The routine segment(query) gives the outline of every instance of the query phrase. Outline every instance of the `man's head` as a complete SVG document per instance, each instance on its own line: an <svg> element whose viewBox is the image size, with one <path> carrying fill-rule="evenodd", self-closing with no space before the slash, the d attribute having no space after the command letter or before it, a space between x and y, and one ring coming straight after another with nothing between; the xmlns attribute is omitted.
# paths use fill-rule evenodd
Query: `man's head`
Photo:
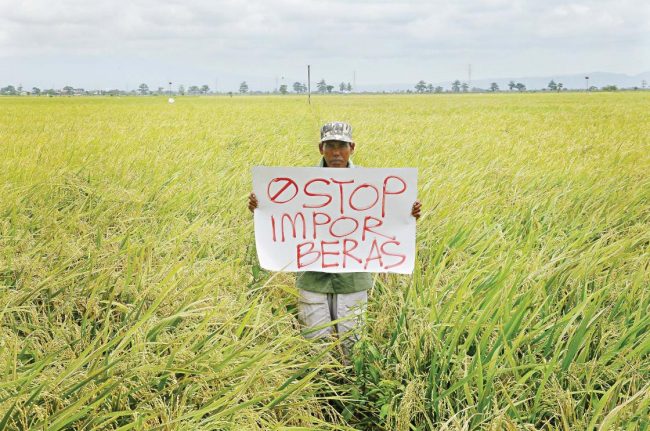
<svg viewBox="0 0 650 431"><path fill-rule="evenodd" d="M350 156L354 153L355 144L352 138L352 129L349 124L341 122L331 122L324 125L321 129L321 141L319 145L319 150L325 161L327 167L343 168L348 166Z"/></svg>

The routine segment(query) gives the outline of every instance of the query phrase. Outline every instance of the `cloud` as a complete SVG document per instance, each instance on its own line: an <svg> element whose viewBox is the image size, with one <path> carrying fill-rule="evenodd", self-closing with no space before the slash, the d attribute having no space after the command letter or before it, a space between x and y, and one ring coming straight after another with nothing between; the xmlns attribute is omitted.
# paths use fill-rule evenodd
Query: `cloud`
<svg viewBox="0 0 650 431"><path fill-rule="evenodd" d="M0 58L11 59L19 68L20 58L79 57L124 59L126 68L133 58L163 59L171 57L181 59L189 66L207 65L207 59L224 61L234 70L247 68L253 59L260 68L280 62L302 64L312 59L324 62L358 63L366 60L388 65L391 61L401 63L393 67L420 62L424 64L474 61L489 63L496 54L508 59L509 68L518 57L523 64L533 50L548 56L548 47L571 51L591 59L598 55L629 56L626 68L647 67L649 62L631 58L648 50L650 27L650 8L643 0L543 1L528 0L435 1L329 0L320 1L278 0L184 0L123 0L91 2L76 0L24 0L16 3L0 0ZM552 54L546 61L553 62Z"/></svg>

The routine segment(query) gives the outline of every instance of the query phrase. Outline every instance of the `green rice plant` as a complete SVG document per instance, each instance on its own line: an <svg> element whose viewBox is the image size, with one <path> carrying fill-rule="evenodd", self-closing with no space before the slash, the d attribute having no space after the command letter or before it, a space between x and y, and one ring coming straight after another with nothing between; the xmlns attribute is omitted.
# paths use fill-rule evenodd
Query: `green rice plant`
<svg viewBox="0 0 650 431"><path fill-rule="evenodd" d="M181 97L172 106L163 98L0 98L0 381L0 429L227 429L370 429L383 430L648 429L650 411L650 128L646 119L649 96L642 92L598 94L315 96L309 106L302 97ZM349 366L342 364L337 341L305 341L296 317L294 275L262 271L255 256L251 217L245 207L252 165L315 166L319 125L332 119L351 122L357 143L356 164L369 167L417 167L424 213L417 226L417 264L412 276L377 275L370 296L366 329Z"/></svg>

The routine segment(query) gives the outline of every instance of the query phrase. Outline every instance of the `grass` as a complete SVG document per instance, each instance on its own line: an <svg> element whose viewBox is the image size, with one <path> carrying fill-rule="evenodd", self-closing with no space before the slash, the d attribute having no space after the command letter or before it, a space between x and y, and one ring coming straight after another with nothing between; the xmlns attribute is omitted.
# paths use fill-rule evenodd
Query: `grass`
<svg viewBox="0 0 650 431"><path fill-rule="evenodd" d="M645 93L539 94L314 97L312 107L296 97L179 98L173 106L161 98L0 98L0 429L378 429L475 429L648 430L650 424L650 128L646 113L650 95ZM424 214L418 224L418 257L413 276L378 275L370 296L367 328L350 368L340 364L336 344L314 344L301 338L296 316L293 275L262 272L256 264L251 217L245 207L252 165L311 166L317 162L318 126L332 119L352 122L358 144L354 162L367 167L417 167Z"/></svg>

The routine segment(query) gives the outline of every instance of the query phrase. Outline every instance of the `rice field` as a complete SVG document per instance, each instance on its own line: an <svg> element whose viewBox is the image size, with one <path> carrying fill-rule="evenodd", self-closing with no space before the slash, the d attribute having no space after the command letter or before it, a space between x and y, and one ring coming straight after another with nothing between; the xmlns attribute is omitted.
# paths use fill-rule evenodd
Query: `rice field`
<svg viewBox="0 0 650 431"><path fill-rule="evenodd" d="M79 430L354 430L649 430L650 420L650 93L313 96L311 106L299 97L181 97L171 106L165 98L0 98L0 429ZM367 167L418 167L423 216L418 222L416 269L412 276L377 274L370 294L366 330L349 365L341 359L338 342L313 342L300 337L293 274L265 272L256 263L252 218L246 207L253 166L314 166L319 160L317 145L320 124L334 119L352 123L357 143L354 163Z"/></svg>

